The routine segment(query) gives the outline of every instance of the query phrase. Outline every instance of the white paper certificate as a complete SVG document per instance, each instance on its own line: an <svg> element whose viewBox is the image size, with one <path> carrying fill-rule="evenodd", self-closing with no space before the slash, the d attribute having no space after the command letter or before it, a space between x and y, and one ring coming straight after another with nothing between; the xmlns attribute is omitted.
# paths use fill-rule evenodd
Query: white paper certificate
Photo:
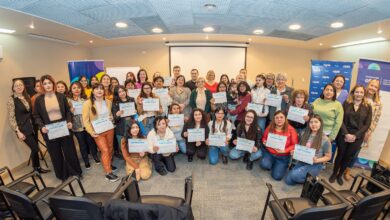
<svg viewBox="0 0 390 220"><path fill-rule="evenodd" d="M131 97L135 99L139 96L141 89L128 89L127 93L129 97Z"/></svg>
<svg viewBox="0 0 390 220"><path fill-rule="evenodd" d="M155 88L154 93L161 98L168 96L168 88L163 88L161 89L156 89Z"/></svg>
<svg viewBox="0 0 390 220"><path fill-rule="evenodd" d="M227 103L227 101L226 92L220 92L216 93L213 93L212 95L215 101L214 103L216 104L221 103Z"/></svg>
<svg viewBox="0 0 390 220"><path fill-rule="evenodd" d="M136 113L135 107L135 103L133 102L128 102L126 103L119 103L119 106L120 110L123 110L123 115L122 113L121 117L127 117L133 115L137 114Z"/></svg>
<svg viewBox="0 0 390 220"><path fill-rule="evenodd" d="M226 146L226 135L223 133L219 134L210 134L208 138L209 142L209 146L213 146L222 147Z"/></svg>
<svg viewBox="0 0 390 220"><path fill-rule="evenodd" d="M254 110L256 113L258 115L262 113L263 109L264 106L262 104L252 103L248 103L247 108L249 110Z"/></svg>
<svg viewBox="0 0 390 220"><path fill-rule="evenodd" d="M282 106L281 105L282 100L282 96L281 95L271 94L267 94L266 96L266 100L265 104L269 106L278 107Z"/></svg>
<svg viewBox="0 0 390 220"><path fill-rule="evenodd" d="M147 152L151 149L147 140L145 139L128 139L128 149L129 153L138 153Z"/></svg>
<svg viewBox="0 0 390 220"><path fill-rule="evenodd" d="M69 130L67 126L67 122L65 121L60 121L62 122L58 122L45 125L45 126L48 130L48 136L49 140L51 140L69 135Z"/></svg>
<svg viewBox="0 0 390 220"><path fill-rule="evenodd" d="M272 148L276 149L283 150L285 149L285 145L287 140L287 136L284 136L271 133L268 133L267 141L266 142L266 146Z"/></svg>
<svg viewBox="0 0 390 220"><path fill-rule="evenodd" d="M255 141L251 140L250 140L243 138L238 137L237 139L237 143L236 148L238 150L246 151L252 153L253 148L255 145Z"/></svg>
<svg viewBox="0 0 390 220"><path fill-rule="evenodd" d="M146 111L159 111L159 99L155 98L144 98L143 101L143 110Z"/></svg>
<svg viewBox="0 0 390 220"><path fill-rule="evenodd" d="M294 151L293 158L294 159L301 161L308 164L313 164L313 159L315 155L316 151L316 149L296 144L295 147Z"/></svg>
<svg viewBox="0 0 390 220"><path fill-rule="evenodd" d="M163 86L169 87L170 86L171 86L172 81L172 77L164 77L164 82Z"/></svg>
<svg viewBox="0 0 390 220"><path fill-rule="evenodd" d="M197 128L193 129L189 129L187 130L188 134L188 142L194 142L201 141L205 141L205 129L203 128Z"/></svg>
<svg viewBox="0 0 390 220"><path fill-rule="evenodd" d="M95 133L100 134L106 131L110 130L114 128L113 123L111 121L108 117L101 117L97 119L93 121L92 120L92 125L94 129Z"/></svg>
<svg viewBox="0 0 390 220"><path fill-rule="evenodd" d="M298 122L302 124L305 124L304 116L307 116L309 112L307 109L300 108L292 106L290 106L287 117L289 120Z"/></svg>
<svg viewBox="0 0 390 220"><path fill-rule="evenodd" d="M184 125L184 114L169 114L168 117L169 122L168 125L171 126L179 126Z"/></svg>
<svg viewBox="0 0 390 220"><path fill-rule="evenodd" d="M168 140L158 140L156 144L159 149L157 152L159 154L171 153L176 152L176 148L177 142L176 144L176 139L172 139Z"/></svg>
<svg viewBox="0 0 390 220"><path fill-rule="evenodd" d="M73 114L76 115L81 115L82 113L82 111L83 103L79 101L73 101L72 99L71 104L72 102L72 108L73 106L74 110Z"/></svg>

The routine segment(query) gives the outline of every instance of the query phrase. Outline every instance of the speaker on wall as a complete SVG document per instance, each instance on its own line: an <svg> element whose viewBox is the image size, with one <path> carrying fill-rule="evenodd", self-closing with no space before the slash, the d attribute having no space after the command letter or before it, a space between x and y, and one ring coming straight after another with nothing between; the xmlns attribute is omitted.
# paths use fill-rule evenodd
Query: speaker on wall
<svg viewBox="0 0 390 220"><path fill-rule="evenodd" d="M35 88L35 84L36 78L34 77L23 77L19 78L14 78L13 81L17 80L21 80L23 81L26 88L27 92L30 96L32 96L36 93L34 89Z"/></svg>

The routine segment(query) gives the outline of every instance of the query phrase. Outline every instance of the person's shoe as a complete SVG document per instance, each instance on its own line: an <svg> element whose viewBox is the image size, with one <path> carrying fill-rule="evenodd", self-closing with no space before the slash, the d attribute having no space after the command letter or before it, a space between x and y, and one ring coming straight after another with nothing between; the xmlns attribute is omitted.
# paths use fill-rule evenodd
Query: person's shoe
<svg viewBox="0 0 390 220"><path fill-rule="evenodd" d="M228 164L228 160L227 156L222 156L222 160L223 164Z"/></svg>
<svg viewBox="0 0 390 220"><path fill-rule="evenodd" d="M188 162L192 162L193 160L193 156L188 156Z"/></svg>
<svg viewBox="0 0 390 220"><path fill-rule="evenodd" d="M332 183L334 183L337 177L337 176L334 172L329 178L329 182Z"/></svg>
<svg viewBox="0 0 390 220"><path fill-rule="evenodd" d="M88 171L91 167L90 163L88 162L84 164L86 165L85 166Z"/></svg>
<svg viewBox="0 0 390 220"><path fill-rule="evenodd" d="M162 176L164 176L168 174L168 173L164 168L160 170L155 170Z"/></svg>
<svg viewBox="0 0 390 220"><path fill-rule="evenodd" d="M348 181L350 181L352 178L350 171L351 171L351 168L346 168L344 175L343 175L345 180Z"/></svg>
<svg viewBox="0 0 390 220"><path fill-rule="evenodd" d="M113 165L111 165L112 172L116 172L117 171L117 167Z"/></svg>
<svg viewBox="0 0 390 220"><path fill-rule="evenodd" d="M118 158L118 159L122 159L123 161L123 157L121 153L117 151L115 153L114 151L114 156Z"/></svg>
<svg viewBox="0 0 390 220"><path fill-rule="evenodd" d="M246 167L247 170L252 170L253 168L253 161L248 161Z"/></svg>
<svg viewBox="0 0 390 220"><path fill-rule="evenodd" d="M45 173L49 173L50 171L51 170L41 168L40 166L39 168L33 169L36 171L43 174Z"/></svg>
<svg viewBox="0 0 390 220"><path fill-rule="evenodd" d="M340 176L337 176L337 182L341 187L343 184L343 180L342 175L338 175Z"/></svg>
<svg viewBox="0 0 390 220"><path fill-rule="evenodd" d="M96 164L100 164L100 160L98 156L97 155L93 157L94 160Z"/></svg>
<svg viewBox="0 0 390 220"><path fill-rule="evenodd" d="M243 158L243 163L247 163L249 160L249 154L247 153L246 152Z"/></svg>
<svg viewBox="0 0 390 220"><path fill-rule="evenodd" d="M118 176L116 176L116 175L112 173L108 173L105 177L105 179L110 181L111 182L115 182L119 180Z"/></svg>

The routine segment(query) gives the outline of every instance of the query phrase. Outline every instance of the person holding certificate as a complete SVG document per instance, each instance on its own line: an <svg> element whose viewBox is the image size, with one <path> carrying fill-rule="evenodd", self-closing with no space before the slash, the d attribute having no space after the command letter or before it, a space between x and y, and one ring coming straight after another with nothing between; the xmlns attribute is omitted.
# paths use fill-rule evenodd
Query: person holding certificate
<svg viewBox="0 0 390 220"><path fill-rule="evenodd" d="M168 106L171 105L172 101L172 99L168 92L169 92L168 88L165 88L163 87L164 83L164 78L160 76L153 78L154 89L151 91L158 96L162 107L163 113L161 113L165 116L169 115L168 114Z"/></svg>
<svg viewBox="0 0 390 220"><path fill-rule="evenodd" d="M113 101L113 92L111 88L111 77L107 74L103 74L101 78L100 77L100 82L103 86L104 88L104 95L106 100Z"/></svg>
<svg viewBox="0 0 390 220"><path fill-rule="evenodd" d="M183 75L179 75L176 79L176 82L174 87L170 88L169 93L170 97L172 98L172 102L175 103L179 104L180 108L180 110L184 115L186 119L188 119L191 113L191 107L189 104L191 94L191 90L189 88L185 87L185 78Z"/></svg>
<svg viewBox="0 0 390 220"><path fill-rule="evenodd" d="M168 123L169 127L174 134L176 138L177 145L178 145L181 152L181 153L186 154L186 145L185 141L181 135L183 128L184 124L184 120L181 121L181 123L173 123L173 121L169 119L171 118L169 117L175 116L179 116L181 113L181 108L179 104L175 103L174 103L170 105L170 115L168 115L168 119L169 121ZM178 79L180 77L179 75Z"/></svg>
<svg viewBox="0 0 390 220"><path fill-rule="evenodd" d="M148 77L147 73L145 69L140 69L137 74L137 78L136 87L138 89L140 89L145 82L148 82Z"/></svg>
<svg viewBox="0 0 390 220"><path fill-rule="evenodd" d="M271 122L272 120L275 112L279 110L285 111L286 107L287 109L288 104L291 99L291 95L293 91L293 88L289 87L286 85L287 79L287 75L284 73L278 73L276 77L276 85L277 86L272 89L271 90L271 94L279 95L282 96L282 100L280 104L281 105L277 107L271 106L269 106L269 113L268 117Z"/></svg>
<svg viewBox="0 0 390 220"><path fill-rule="evenodd" d="M182 136L186 141L186 151L188 159L188 163L193 161L193 155L197 154L197 157L203 160L206 158L207 152L207 146L205 142L205 141L208 137L209 133L209 128L207 125L206 115L204 111L200 109L195 108L192 113L189 119L185 124L182 131ZM192 135L188 130L190 129L203 129L204 133L204 137L197 137L194 139L204 139L198 141L192 142L188 141L194 138L190 135Z"/></svg>
<svg viewBox="0 0 390 220"><path fill-rule="evenodd" d="M72 127L72 114L67 100L65 96L54 91L55 82L51 75L45 75L40 78L42 84L44 93L36 98L34 112L33 114L35 121L42 133L48 149L53 165L56 177L61 180L65 180L72 175L81 176L82 172L73 139L69 131ZM61 130L55 130L56 134L61 137L50 139L49 136L49 132L51 132L47 127L58 122L59 123L66 123L66 129L58 128Z"/></svg>
<svg viewBox="0 0 390 220"><path fill-rule="evenodd" d="M131 149L131 145L129 145L129 140L142 139L146 140L145 136L143 136L140 128L138 124L134 122L131 122L125 125L124 135L121 140L121 148L124 160L126 161L126 175L130 175L135 171L137 181L141 180L145 180L149 179L152 173L151 166L149 159L147 155L149 151L141 152L133 152Z"/></svg>
<svg viewBox="0 0 390 220"><path fill-rule="evenodd" d="M250 88L247 82L243 81L242 80L239 84L238 82L238 92L237 105L235 109L231 110L229 110L229 113L232 115L237 115L237 116L235 123L236 128L237 126L237 125L245 119L244 117L246 114L246 108L249 102L250 104L251 100Z"/></svg>
<svg viewBox="0 0 390 220"><path fill-rule="evenodd" d="M219 83L215 81L215 72L213 70L209 70L206 75L206 80L205 85L204 85L206 89L208 89L211 93L215 93L217 89L218 84Z"/></svg>
<svg viewBox="0 0 390 220"><path fill-rule="evenodd" d="M335 86L336 90L336 97L337 101L339 101L342 105L348 97L348 92L345 88L344 90L345 80L345 76L341 74L338 74L333 78L332 83Z"/></svg>
<svg viewBox="0 0 390 220"><path fill-rule="evenodd" d="M289 124L294 127L297 131L298 135L301 135L307 126L307 122L309 121L309 117L313 112L311 106L307 103L308 99L308 94L306 90L300 89L298 90L294 90L292 94L292 101L288 106L285 112L288 116L288 118L290 118L288 114L291 106L296 108L300 110L306 110L305 112L308 112L308 114L301 117L300 117L299 121L295 120L288 119ZM303 112L304 111L297 111L299 112ZM302 115L297 115L300 116Z"/></svg>
<svg viewBox="0 0 390 220"><path fill-rule="evenodd" d="M331 144L328 138L323 131L323 125L321 117L318 115L312 115L308 121L309 125L305 130L301 137L300 145L314 150L314 155L310 158L303 158L311 161L309 162L300 161L295 165L293 169L289 171L284 180L285 180L286 184L291 185L300 184L304 183L308 172L314 177L318 176L321 170L322 170L323 164L331 159L332 152L331 149ZM294 152L294 155L298 152Z"/></svg>
<svg viewBox="0 0 390 220"><path fill-rule="evenodd" d="M212 93L206 88L205 87L205 80L202 76L197 79L197 88L196 88L191 92L190 99L190 105L192 109L196 109L197 108L202 110L208 114L209 112L210 114L211 108L210 101L212 97Z"/></svg>
<svg viewBox="0 0 390 220"><path fill-rule="evenodd" d="M214 112L213 116L214 120L208 123L209 131L209 139L206 139L206 143L209 147L209 164L213 165L217 164L219 160L219 153L223 154L222 155L222 160L224 165L228 163L229 148L229 142L231 138L232 126L231 122L225 118L225 110L221 107L217 107Z"/></svg>
<svg viewBox="0 0 390 220"><path fill-rule="evenodd" d="M227 84L223 82L220 82L218 85L216 93L213 94L213 97L216 94L225 94L226 101L224 102L218 102L217 104L215 98L213 98L210 100L211 104L211 110L214 111L218 108L222 108L226 113L228 111L227 94Z"/></svg>
<svg viewBox="0 0 390 220"><path fill-rule="evenodd" d="M153 149L150 151L154 153L152 153L151 158L156 171L162 176L167 175L167 171L172 172L176 171L176 166L174 158L174 152L168 153L158 153L161 149L159 145L159 141L172 141L174 145L173 147L176 153L178 149L175 136L172 131L168 127L168 123L164 116L157 116L154 122L154 129L150 131L147 137L149 144Z"/></svg>
<svg viewBox="0 0 390 220"><path fill-rule="evenodd" d="M251 91L251 95L252 103L254 103L262 106L261 112L257 112L257 123L262 132L264 132L266 125L267 118L269 110L269 106L265 105L265 101L267 94L270 94L270 90L266 87L266 78L264 74L260 74L256 76L256 83L252 89Z"/></svg>
<svg viewBox="0 0 390 220"><path fill-rule="evenodd" d="M247 151L241 150L241 146L237 145L239 144L237 139L233 139L233 144L237 146L231 150L229 156L231 159L236 160L244 156L243 162L247 163L246 170L253 170L253 162L261 157L262 154L260 148L261 150L262 142L261 144L262 132L256 123L257 119L256 112L253 110L247 110L244 116L244 120L238 125L237 130L237 138L241 138L255 142L251 149Z"/></svg>
<svg viewBox="0 0 390 220"><path fill-rule="evenodd" d="M111 101L105 99L104 92L104 86L101 84L95 84L92 88L92 92L89 100L84 103L82 112L83 122L87 132L93 137L101 153L101 157L106 180L113 182L118 181L118 176L113 173L118 169L112 165L113 146L114 136L114 128L112 122L112 114L111 109L112 105Z"/></svg>
<svg viewBox="0 0 390 220"><path fill-rule="evenodd" d="M266 147L263 151L263 156L260 162L260 168L267 170L271 170L271 174L272 178L279 181L283 178L287 170L291 157L290 153L293 151L295 146L298 142L298 136L295 130L292 126L288 124L288 121L284 112L280 110L275 113L273 119L270 124L266 129L263 136L263 142ZM282 141L277 141L278 136L285 143L279 143ZM276 146L282 144L285 146ZM270 136L275 138L267 138Z"/></svg>

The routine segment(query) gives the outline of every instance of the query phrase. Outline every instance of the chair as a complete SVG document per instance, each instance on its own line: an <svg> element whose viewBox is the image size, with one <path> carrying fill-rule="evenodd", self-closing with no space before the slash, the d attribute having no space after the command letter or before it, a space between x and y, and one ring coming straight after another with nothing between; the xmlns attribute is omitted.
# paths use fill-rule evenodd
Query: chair
<svg viewBox="0 0 390 220"><path fill-rule="evenodd" d="M329 187L323 180L316 180L311 190L312 191L312 195L308 195L311 193L306 193L306 197L301 197L304 193L299 197L279 199L274 192L271 184L266 183L268 189L268 193L261 219L264 220L267 208L269 206L275 219L280 220L305 220L310 219L321 220L325 219L330 220L337 220L342 219L347 210L349 206L347 202L348 201L340 202L337 204L332 205L320 206L317 205L318 200L313 199L313 194L322 193L324 189L328 190L331 194L336 193L334 189ZM307 178L305 183L304 188L305 190L306 184L310 184L311 179ZM345 200L340 196L335 195L340 198L341 201ZM275 199L269 202L271 196Z"/></svg>
<svg viewBox="0 0 390 220"><path fill-rule="evenodd" d="M390 198L390 190L375 180L368 176L364 174L360 174L355 176L352 184L349 190L340 190L336 192L349 202L353 207L352 211L347 214L347 219L356 220L360 220L377 219L382 212L386 204ZM374 185L382 190L382 191L365 196L365 192L362 192L361 188L364 183L369 183ZM325 204L335 204L340 202L339 198L329 194L324 194L322 199Z"/></svg>

